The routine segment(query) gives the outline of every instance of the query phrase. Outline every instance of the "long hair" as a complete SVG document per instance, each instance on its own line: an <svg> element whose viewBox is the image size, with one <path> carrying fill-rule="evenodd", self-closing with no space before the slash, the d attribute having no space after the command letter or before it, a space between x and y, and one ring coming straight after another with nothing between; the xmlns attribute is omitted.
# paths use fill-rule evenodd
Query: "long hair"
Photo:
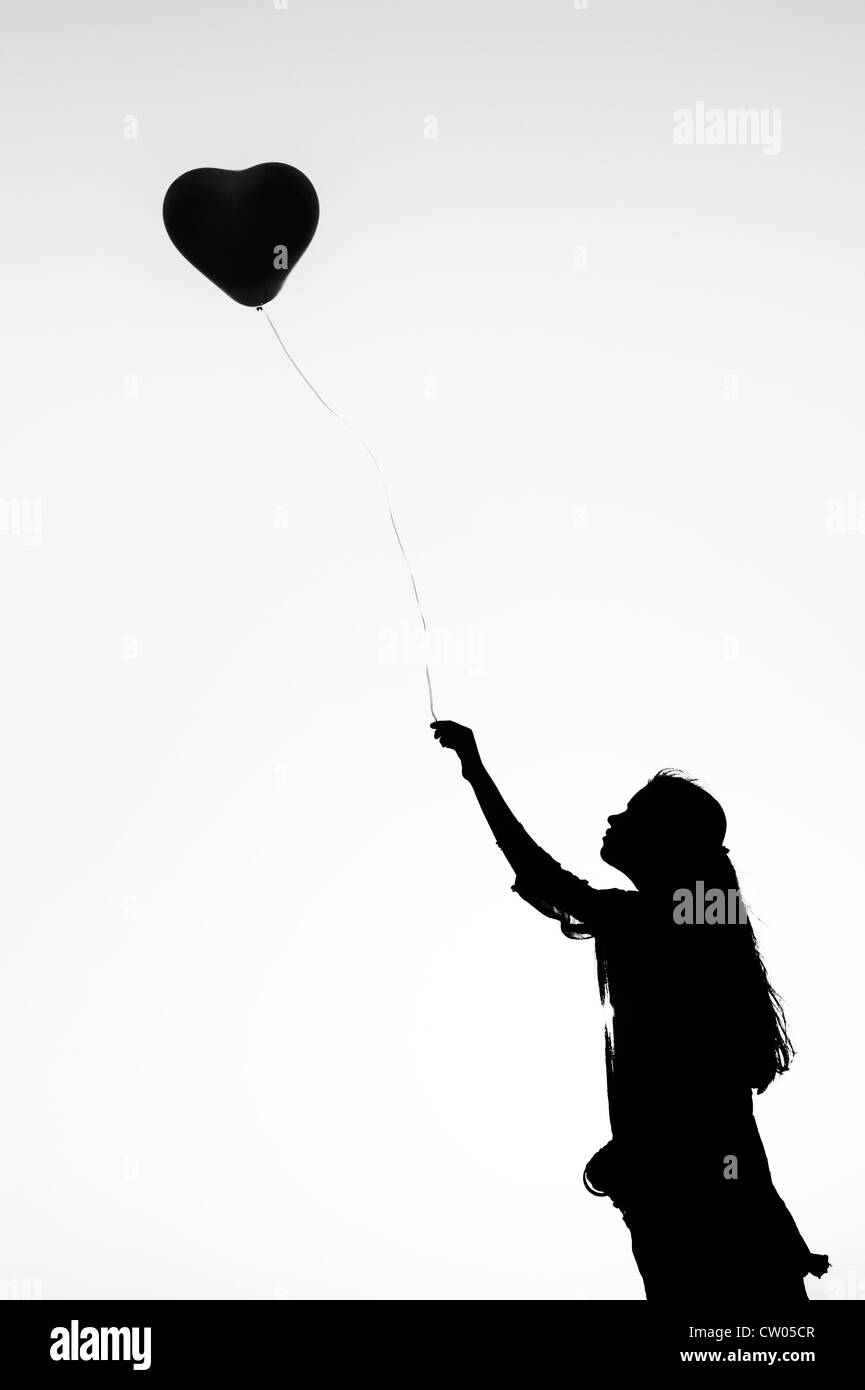
<svg viewBox="0 0 865 1390"><path fill-rule="evenodd" d="M697 881L723 891L727 902L740 904L736 921L716 931L712 926L688 937L692 952L677 951L674 987L700 996L693 1002L705 1005L704 1028L735 1031L737 1057L751 1088L762 1094L775 1077L788 1070L795 1052L790 1038L782 1000L769 981L747 908L742 900L738 877L723 842L726 832L726 818L720 804L707 791L675 769L664 769L652 778L645 789L654 795L658 851L667 857L667 874L675 872L675 883L694 885ZM600 993L616 1007L607 946L597 940Z"/></svg>

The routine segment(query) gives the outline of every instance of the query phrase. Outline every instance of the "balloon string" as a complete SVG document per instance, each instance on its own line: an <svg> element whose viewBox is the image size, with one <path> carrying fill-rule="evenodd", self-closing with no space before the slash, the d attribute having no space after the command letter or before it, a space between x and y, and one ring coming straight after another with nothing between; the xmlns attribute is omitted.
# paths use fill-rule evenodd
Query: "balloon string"
<svg viewBox="0 0 865 1390"><path fill-rule="evenodd" d="M301 369L288 350L267 311L263 306L259 306L285 355L295 370L326 410L346 428L362 447L372 461L379 475L391 524L409 575L415 602L421 621L424 636L425 672L431 717L436 721L429 663L429 633L413 570L396 522L384 471L372 450L348 421L332 408Z"/></svg>

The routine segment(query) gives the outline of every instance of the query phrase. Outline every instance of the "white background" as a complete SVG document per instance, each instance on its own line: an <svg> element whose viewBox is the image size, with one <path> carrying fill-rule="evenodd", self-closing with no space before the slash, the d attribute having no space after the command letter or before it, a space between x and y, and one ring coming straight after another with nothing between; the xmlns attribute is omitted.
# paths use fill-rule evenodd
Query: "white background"
<svg viewBox="0 0 865 1390"><path fill-rule="evenodd" d="M850 3L514 3L268 2L50 3L16 7L4 42L2 598L2 1050L0 1275L12 1291L35 1279L46 1297L642 1298L620 1216L581 1188L583 1162L608 1137L601 1018L591 945L571 943L508 891L511 878L452 759L431 736L410 591L370 461L292 373L261 316L233 304L179 257L161 226L164 189L186 168L289 161L311 176L322 200L320 231L271 310L299 364L381 457L433 630L437 713L472 724L487 764L526 827L567 866L603 887L623 882L596 857L606 819L661 765L698 775L728 811L728 838L800 1055L756 1108L777 1184L811 1246L834 1263L811 1297L865 1295L861 1193L862 784L862 310L862 7ZM673 111L697 104L781 110L781 150L674 144ZM850 527L833 534L828 507L853 491Z"/></svg>

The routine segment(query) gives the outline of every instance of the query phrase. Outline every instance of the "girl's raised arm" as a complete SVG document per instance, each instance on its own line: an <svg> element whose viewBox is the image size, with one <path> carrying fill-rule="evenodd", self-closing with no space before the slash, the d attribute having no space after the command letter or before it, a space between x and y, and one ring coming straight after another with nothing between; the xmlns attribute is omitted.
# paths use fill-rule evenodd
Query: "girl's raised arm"
<svg viewBox="0 0 865 1390"><path fill-rule="evenodd" d="M463 777L469 782L499 847L516 875L514 890L541 913L558 921L566 933L577 936L593 934L589 923L598 918L607 893L592 888L590 884L567 871L534 841L511 811L482 762L472 730L452 721L436 721L431 725L441 745L456 752L461 764ZM619 890L607 890L617 895Z"/></svg>

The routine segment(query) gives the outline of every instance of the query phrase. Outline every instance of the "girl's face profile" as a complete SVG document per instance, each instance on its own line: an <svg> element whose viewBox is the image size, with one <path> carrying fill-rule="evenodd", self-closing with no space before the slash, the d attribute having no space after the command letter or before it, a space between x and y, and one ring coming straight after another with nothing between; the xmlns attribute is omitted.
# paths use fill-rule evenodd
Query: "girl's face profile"
<svg viewBox="0 0 865 1390"><path fill-rule="evenodd" d="M662 809L650 786L640 789L628 802L624 811L608 816L608 828L603 837L600 857L603 861L625 873L651 857L664 833L664 827L661 817Z"/></svg>

